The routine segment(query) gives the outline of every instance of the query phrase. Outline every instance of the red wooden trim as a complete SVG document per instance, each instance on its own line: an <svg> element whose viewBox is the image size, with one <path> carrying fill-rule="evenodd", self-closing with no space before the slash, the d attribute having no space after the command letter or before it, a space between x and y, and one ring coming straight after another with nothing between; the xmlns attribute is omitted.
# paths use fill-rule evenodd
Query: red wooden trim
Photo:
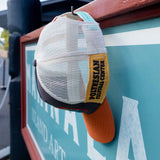
<svg viewBox="0 0 160 160"><path fill-rule="evenodd" d="M160 17L160 2L159 4L147 7L143 9L136 10L128 13L129 14L125 14L118 16L117 16L110 18L100 21L100 25L102 29L103 28L111 27L124 24L138 21L143 20L149 19L157 17Z"/></svg>
<svg viewBox="0 0 160 160"><path fill-rule="evenodd" d="M103 20L107 18L116 16L122 14L139 9L140 8L144 8L144 7L159 3L160 3L160 1L158 0L97 0L84 6L77 10L82 10L87 12L92 16L98 21Z"/></svg>
<svg viewBox="0 0 160 160"><path fill-rule="evenodd" d="M26 125L26 100L25 95L26 97L25 92L26 89L25 84L26 86L25 79L25 47L23 43L21 43L20 46L21 53L20 57L21 63L20 62L21 77L21 128L24 128Z"/></svg>
<svg viewBox="0 0 160 160"><path fill-rule="evenodd" d="M87 12L99 22L103 28L105 27L109 27L127 23L151 18L158 17L159 15L160 1L158 0L96 0L78 9L77 11L85 11ZM156 8L156 11L153 10Z"/></svg>
<svg viewBox="0 0 160 160"><path fill-rule="evenodd" d="M24 43L28 42L26 43L32 43L38 40L39 37L41 32L44 27L42 27L29 33L21 37L20 41L21 43L26 42Z"/></svg>
<svg viewBox="0 0 160 160"><path fill-rule="evenodd" d="M38 153L34 143L33 142L33 141L26 127L22 129L22 135L23 137L28 150L31 158L33 160L41 160L39 153Z"/></svg>
<svg viewBox="0 0 160 160"><path fill-rule="evenodd" d="M28 150L31 158L33 160L41 160L40 156L32 139L29 133L29 132L26 127L26 83L25 60L25 45L32 43L38 42L37 41L37 40L41 31L41 29L36 30L36 31L29 34L28 34L29 36L24 35L26 36L21 37L20 42L20 47L21 55L20 53L21 65L20 63L21 69L21 129L22 135Z"/></svg>

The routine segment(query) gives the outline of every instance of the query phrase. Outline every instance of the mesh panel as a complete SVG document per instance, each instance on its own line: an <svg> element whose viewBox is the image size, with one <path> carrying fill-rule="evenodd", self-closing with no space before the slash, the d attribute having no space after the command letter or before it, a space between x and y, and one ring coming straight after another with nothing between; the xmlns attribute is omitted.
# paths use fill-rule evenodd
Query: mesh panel
<svg viewBox="0 0 160 160"><path fill-rule="evenodd" d="M87 84L85 83L87 83L85 79L88 79L88 60L83 60L85 61L70 61L52 64L53 63L38 63L37 70L37 74L40 82L42 86L46 91L49 94L56 99L63 102L72 104L77 103L84 102L85 96L85 92ZM82 79L81 70L83 70L83 77ZM83 63L83 67L82 65L80 70L80 64ZM75 66L76 64L76 68ZM85 76L84 74L85 72Z"/></svg>
<svg viewBox="0 0 160 160"><path fill-rule="evenodd" d="M63 21L59 21L57 20L54 24L54 29L53 27L53 23L49 23L42 31L41 35L38 42L36 52L36 59L41 60L47 60L51 58L61 57L65 55L66 45L66 26L65 22L62 26Z"/></svg>
<svg viewBox="0 0 160 160"><path fill-rule="evenodd" d="M35 59L42 61L48 60L51 58L57 58L75 55L83 55L90 54L105 53L106 51L106 47L105 49L102 33L99 27L98 23L88 22L84 22L68 19L70 18L64 17L59 17L54 23L52 22L50 23L43 29L38 42L36 50Z"/></svg>
<svg viewBox="0 0 160 160"><path fill-rule="evenodd" d="M85 98L85 94L88 82L89 72L88 55L92 54L105 53L106 51L104 46L103 37L100 29L98 23L92 22L84 22L70 19L65 16L64 17L60 17L54 22L49 23L43 30L40 36L37 46L35 54L35 58L37 61L37 75L40 83L45 91L51 96L56 99L65 103L74 104L84 102Z"/></svg>

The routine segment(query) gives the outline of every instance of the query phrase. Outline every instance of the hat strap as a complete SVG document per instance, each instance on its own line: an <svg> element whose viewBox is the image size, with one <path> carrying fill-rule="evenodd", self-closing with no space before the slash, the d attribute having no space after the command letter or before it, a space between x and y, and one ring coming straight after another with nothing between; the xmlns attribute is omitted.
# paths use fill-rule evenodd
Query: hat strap
<svg viewBox="0 0 160 160"><path fill-rule="evenodd" d="M73 101L74 98L74 101L81 102L82 95L85 94L85 89L84 89L85 87L83 83L81 83L81 87L80 84L80 82L83 82L82 76L81 73L79 66L78 61L72 61L68 63L67 86L68 97L69 101ZM78 49L78 24L75 23L74 25L67 23L67 51L73 51ZM76 14L86 22L95 22L95 21L88 13L80 11L76 12ZM82 28L84 32L86 38L88 38L88 34L84 28ZM97 29L96 26L87 26L90 27L93 29ZM75 70L76 67L77 72L73 71ZM89 44L88 47L90 48Z"/></svg>
<svg viewBox="0 0 160 160"><path fill-rule="evenodd" d="M88 22L97 22L86 12L80 11L76 11L78 12L75 12L79 17L83 19L83 21Z"/></svg>

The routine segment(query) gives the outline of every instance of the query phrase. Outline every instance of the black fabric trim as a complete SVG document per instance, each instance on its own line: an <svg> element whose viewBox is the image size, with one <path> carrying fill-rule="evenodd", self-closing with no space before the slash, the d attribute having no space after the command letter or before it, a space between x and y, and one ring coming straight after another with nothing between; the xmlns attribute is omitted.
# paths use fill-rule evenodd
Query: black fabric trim
<svg viewBox="0 0 160 160"><path fill-rule="evenodd" d="M55 99L48 94L42 87L40 84L39 79L38 81L36 68L35 66L35 74L37 85L38 91L40 96L42 100L49 104L54 106L55 107L62 109L77 111L77 112L92 113L100 106L100 103L84 103L70 104L64 103Z"/></svg>

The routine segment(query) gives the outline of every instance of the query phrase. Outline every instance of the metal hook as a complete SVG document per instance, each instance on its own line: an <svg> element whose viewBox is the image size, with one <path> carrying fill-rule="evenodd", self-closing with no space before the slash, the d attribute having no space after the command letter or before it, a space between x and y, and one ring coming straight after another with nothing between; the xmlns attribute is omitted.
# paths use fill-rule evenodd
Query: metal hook
<svg viewBox="0 0 160 160"><path fill-rule="evenodd" d="M73 6L71 6L71 13L74 15L76 15L74 12Z"/></svg>

